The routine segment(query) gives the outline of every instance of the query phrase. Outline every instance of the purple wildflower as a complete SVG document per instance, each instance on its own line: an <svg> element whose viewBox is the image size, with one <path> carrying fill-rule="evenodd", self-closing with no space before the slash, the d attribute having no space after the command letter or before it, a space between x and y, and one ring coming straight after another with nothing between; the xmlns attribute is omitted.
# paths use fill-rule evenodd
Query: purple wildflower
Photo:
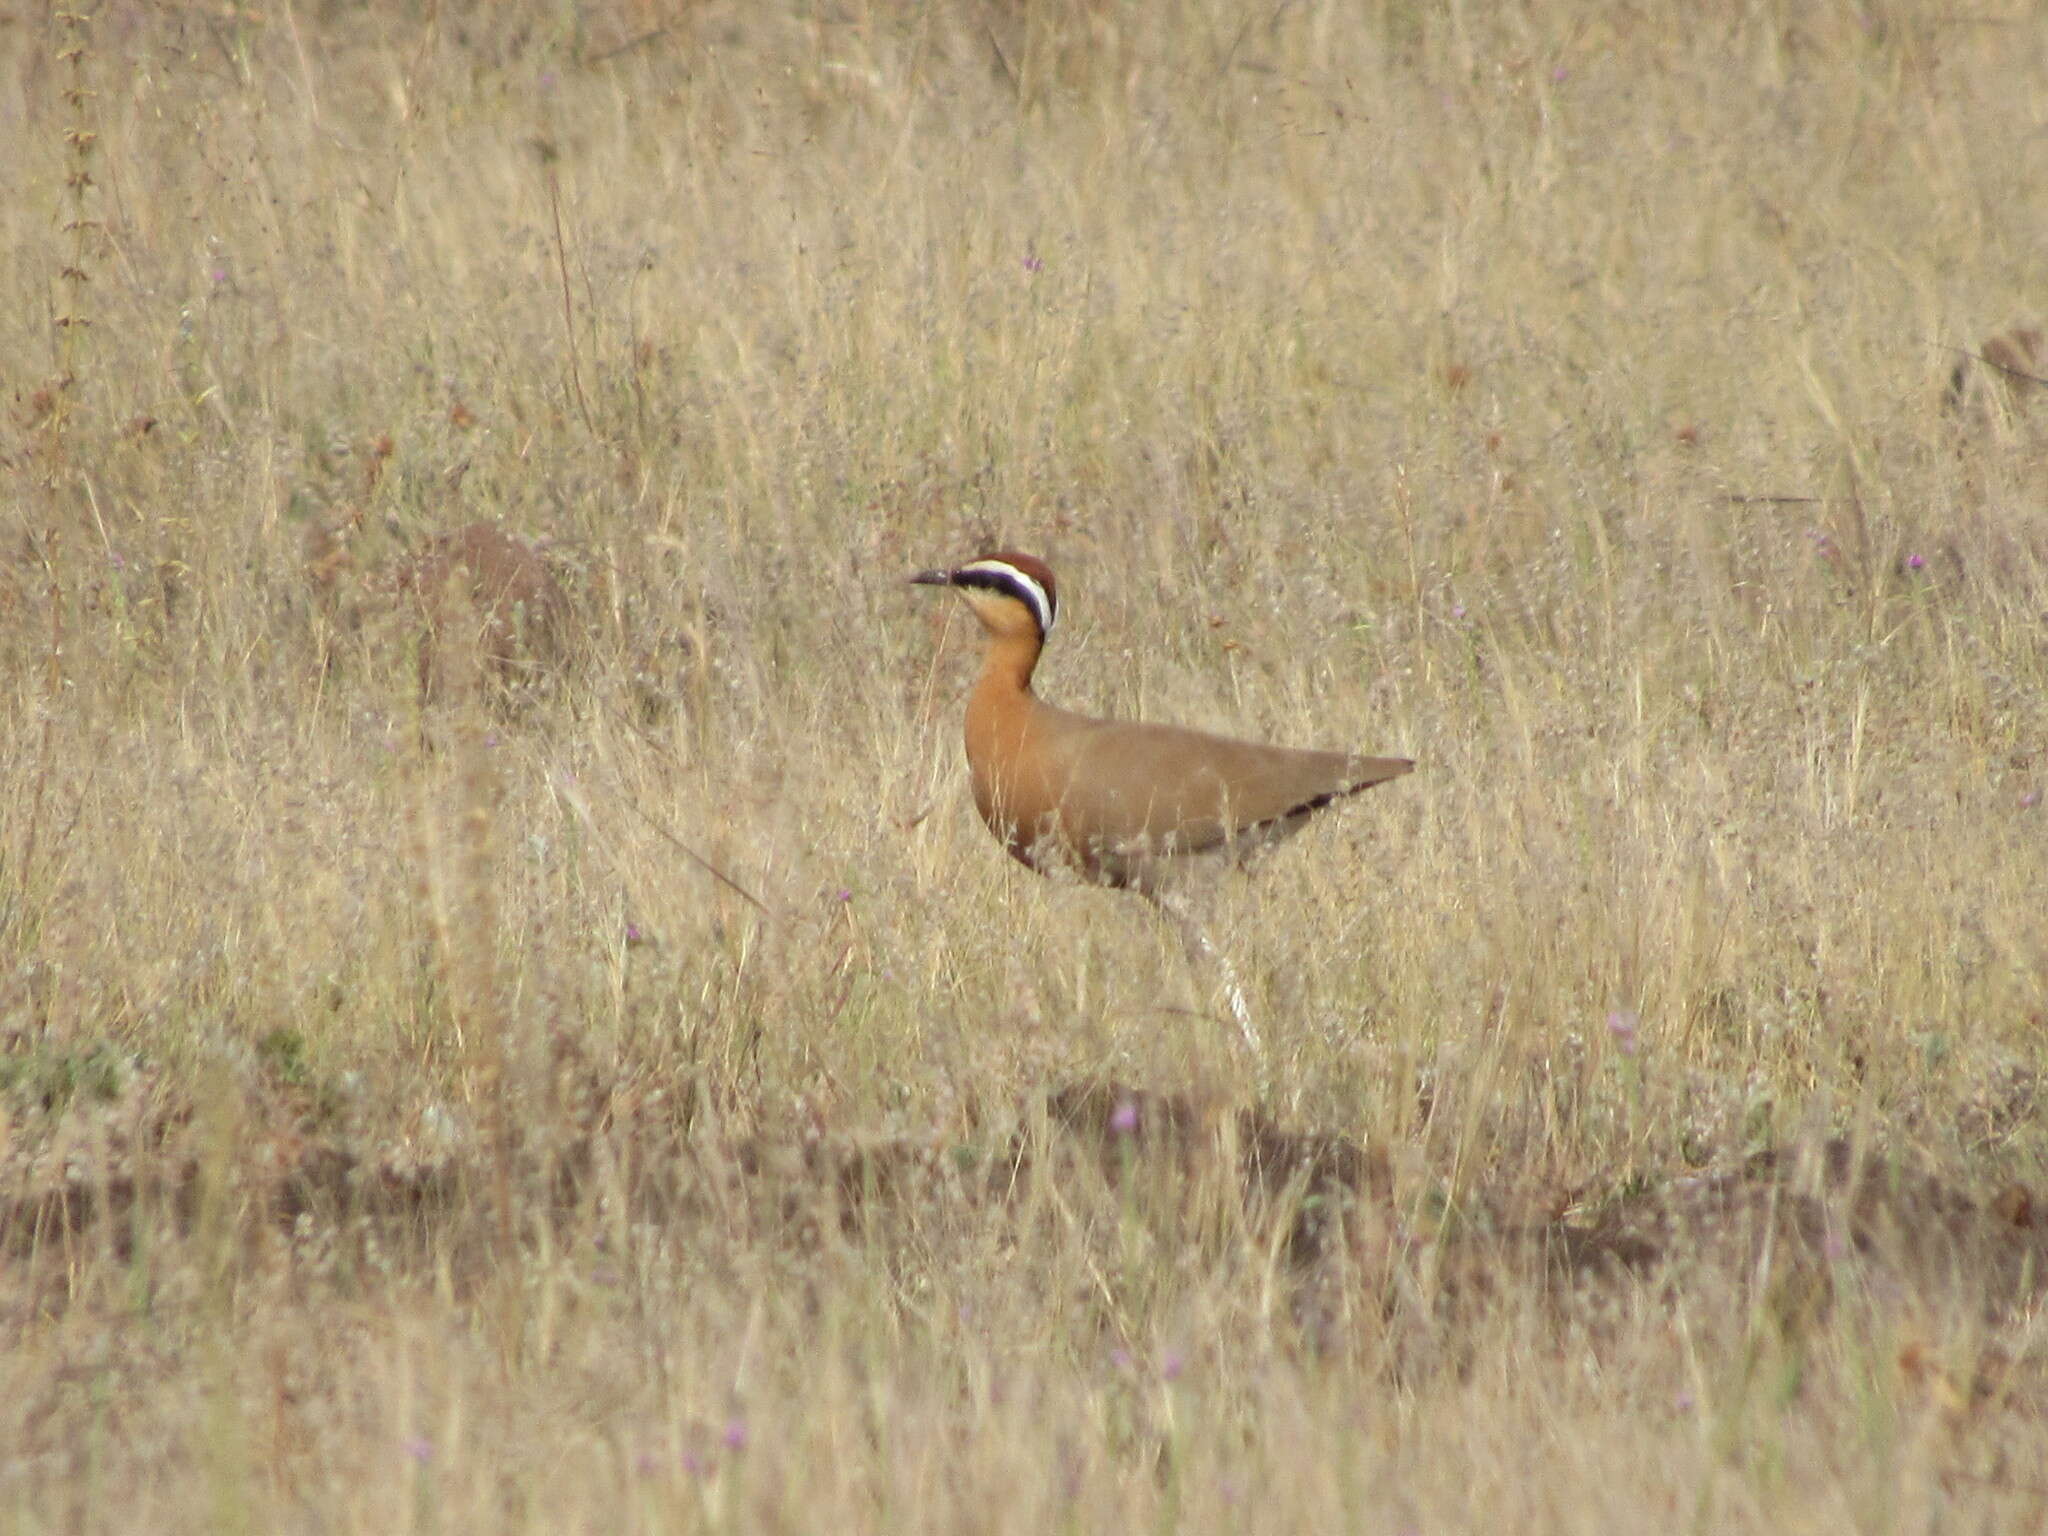
<svg viewBox="0 0 2048 1536"><path fill-rule="evenodd" d="M1129 1135L1137 1130L1139 1123L1139 1112L1136 1102L1128 1097L1119 1101L1109 1119L1109 1130L1118 1135Z"/></svg>

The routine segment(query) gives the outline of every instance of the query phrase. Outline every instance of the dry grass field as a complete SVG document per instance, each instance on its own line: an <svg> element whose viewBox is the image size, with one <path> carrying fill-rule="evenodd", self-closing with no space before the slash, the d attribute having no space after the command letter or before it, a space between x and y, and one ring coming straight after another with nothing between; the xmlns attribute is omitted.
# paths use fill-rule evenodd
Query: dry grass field
<svg viewBox="0 0 2048 1536"><path fill-rule="evenodd" d="M2017 382L1947 400L1957 361L2048 307L2048 30L2025 0L1762 0L1742 6L1050 0L79 4L0 13L0 689L0 1524L25 1531L2006 1531L2048 1523L2048 407ZM1048 558L1064 599L1039 686L1059 704L1418 760L1205 899L1264 1031L1256 1056L1167 928L1133 897L1046 882L1006 860L972 813L957 733L979 637L961 606L905 578L1000 543Z"/></svg>

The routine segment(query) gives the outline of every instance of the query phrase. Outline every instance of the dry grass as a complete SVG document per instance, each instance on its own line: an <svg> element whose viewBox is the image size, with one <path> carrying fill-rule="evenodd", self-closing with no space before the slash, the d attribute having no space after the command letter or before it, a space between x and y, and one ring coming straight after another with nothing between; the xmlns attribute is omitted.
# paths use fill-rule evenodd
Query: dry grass
<svg viewBox="0 0 2048 1536"><path fill-rule="evenodd" d="M0 643L9 716L0 776L0 1505L18 1530L775 1529L2026 1529L2048 1517L2042 1189L2048 1169L2048 411L1943 412L1957 351L2041 311L2048 41L2038 26L1903 4L1761 5L1667 20L1630 6L1044 4L154 7L106 2L86 22L23 12L0 36L14 192L0 207ZM1067 614L1041 683L1059 701L1419 760L1214 899L1268 1042L1256 1063L1141 905L1014 870L972 818L955 733L975 637L904 577L998 539L1052 560ZM510 645L494 589L449 574L440 535L481 521L544 545L548 645Z"/></svg>

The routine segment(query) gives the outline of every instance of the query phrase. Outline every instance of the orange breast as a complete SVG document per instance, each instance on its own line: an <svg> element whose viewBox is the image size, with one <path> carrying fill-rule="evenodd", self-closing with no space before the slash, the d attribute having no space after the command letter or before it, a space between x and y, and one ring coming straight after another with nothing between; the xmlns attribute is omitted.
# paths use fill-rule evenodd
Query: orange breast
<svg viewBox="0 0 2048 1536"><path fill-rule="evenodd" d="M982 820L1015 859L1040 872L1075 862L1077 853L1061 824L1062 787L1047 772L1051 764L1037 712L1043 708L1029 694L978 690L968 709L965 735L973 797Z"/></svg>

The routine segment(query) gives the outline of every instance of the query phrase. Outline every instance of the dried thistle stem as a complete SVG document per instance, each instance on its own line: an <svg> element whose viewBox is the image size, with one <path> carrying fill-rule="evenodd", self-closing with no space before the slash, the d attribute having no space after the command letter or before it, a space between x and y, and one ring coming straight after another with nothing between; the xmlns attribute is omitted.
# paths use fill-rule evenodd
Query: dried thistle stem
<svg viewBox="0 0 2048 1536"><path fill-rule="evenodd" d="M68 107L65 135L66 157L63 234L68 238L60 271L61 297L53 323L56 329L57 375L52 391L50 426L53 461L60 462L70 411L70 396L77 379L83 336L92 324L87 297L93 252L92 235L103 227L92 215L92 193L97 184L92 167L98 144L96 93L86 84L92 17L79 10L57 12L58 45L57 60L66 81L63 94Z"/></svg>

